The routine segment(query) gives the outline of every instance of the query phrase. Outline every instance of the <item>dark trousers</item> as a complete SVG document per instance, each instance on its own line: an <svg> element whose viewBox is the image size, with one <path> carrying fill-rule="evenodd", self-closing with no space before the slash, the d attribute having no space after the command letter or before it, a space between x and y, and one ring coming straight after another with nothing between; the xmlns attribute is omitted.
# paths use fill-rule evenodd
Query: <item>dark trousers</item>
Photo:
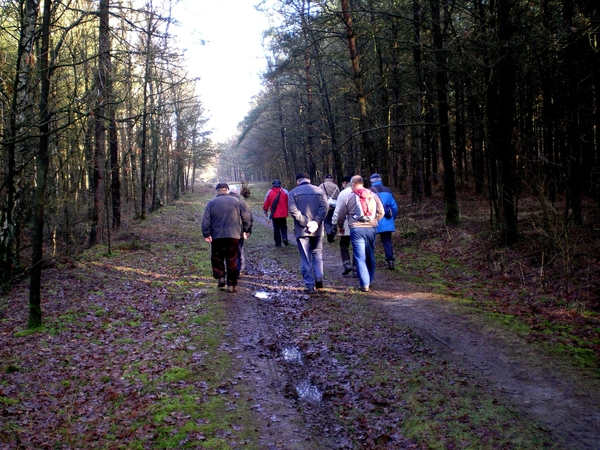
<svg viewBox="0 0 600 450"><path fill-rule="evenodd" d="M274 233L274 237L275 245L279 247L282 245L282 241L286 242L288 241L287 228L287 218L273 218L272 220Z"/></svg>
<svg viewBox="0 0 600 450"><path fill-rule="evenodd" d="M395 258L393 252L392 235L392 231L388 232L382 232L378 233L381 238L382 243L384 251L386 261L395 261Z"/></svg>
<svg viewBox="0 0 600 450"><path fill-rule="evenodd" d="M244 242L245 240L242 236L239 240L238 247L238 253L237 264L238 272L240 273L245 270L245 266L244 247Z"/></svg>
<svg viewBox="0 0 600 450"><path fill-rule="evenodd" d="M239 239L231 238L222 238L218 239L213 239L211 246L211 263L213 271L213 275L215 279L226 278L228 286L237 286L237 282L239 275L238 265L239 243Z"/></svg>
<svg viewBox="0 0 600 450"><path fill-rule="evenodd" d="M350 265L351 267L355 267L355 264L351 263L349 248L351 243L350 235L342 235L339 242L340 246L340 250L342 262L344 266Z"/></svg>
<svg viewBox="0 0 600 450"><path fill-rule="evenodd" d="M326 216L324 220L324 224L325 232L327 236L327 241L331 243L332 242L334 242L336 233L336 229L332 223L332 219L335 209L330 207Z"/></svg>

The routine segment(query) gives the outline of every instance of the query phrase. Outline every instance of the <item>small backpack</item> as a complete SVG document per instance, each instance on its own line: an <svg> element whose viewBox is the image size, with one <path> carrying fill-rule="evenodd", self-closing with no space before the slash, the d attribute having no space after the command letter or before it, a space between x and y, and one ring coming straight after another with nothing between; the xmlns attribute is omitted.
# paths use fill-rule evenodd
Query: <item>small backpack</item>
<svg viewBox="0 0 600 450"><path fill-rule="evenodd" d="M364 223L371 222L376 216L376 202L371 191L367 189L362 188L355 190L356 209L353 217L356 221Z"/></svg>

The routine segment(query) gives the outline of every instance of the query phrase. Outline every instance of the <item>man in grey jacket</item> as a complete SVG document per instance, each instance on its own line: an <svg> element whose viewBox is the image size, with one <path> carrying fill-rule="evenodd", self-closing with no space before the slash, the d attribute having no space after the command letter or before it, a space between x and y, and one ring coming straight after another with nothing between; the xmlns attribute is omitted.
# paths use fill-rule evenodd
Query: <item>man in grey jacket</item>
<svg viewBox="0 0 600 450"><path fill-rule="evenodd" d="M216 187L216 197L207 203L202 220L202 231L205 241L211 244L211 262L214 278L218 280L218 288L224 288L227 284L227 292L237 292L237 282L239 277L238 262L239 242L240 238L247 238L251 230L252 218L249 209L242 204L240 199L229 195L229 186L225 183L219 183Z"/></svg>
<svg viewBox="0 0 600 450"><path fill-rule="evenodd" d="M356 265L361 291L368 292L375 275L375 241L378 222L384 215L384 208L378 196L370 190L364 188L364 182L362 176L354 175L350 182L352 192L339 205L337 220L338 229L340 234L345 233L344 222L348 222L354 258Z"/></svg>
<svg viewBox="0 0 600 450"><path fill-rule="evenodd" d="M328 211L328 206L326 194L322 189L310 183L310 176L303 172L296 175L297 187L291 190L288 197L288 210L294 221L294 230L301 259L301 272L306 287L305 293L311 294L315 293L315 288L319 289L323 288L323 262L322 255L324 227L323 222Z"/></svg>

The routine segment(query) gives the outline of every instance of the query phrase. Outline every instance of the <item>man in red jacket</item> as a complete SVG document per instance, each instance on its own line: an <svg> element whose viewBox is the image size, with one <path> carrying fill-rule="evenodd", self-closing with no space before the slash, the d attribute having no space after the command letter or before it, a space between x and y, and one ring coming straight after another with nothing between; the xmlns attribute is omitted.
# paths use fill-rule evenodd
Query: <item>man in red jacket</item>
<svg viewBox="0 0 600 450"><path fill-rule="evenodd" d="M274 180L272 183L272 187L267 194L263 206L263 210L268 219L272 221L274 233L274 239L276 247L281 247L282 243L286 246L290 243L288 242L287 229L288 203L288 195L286 190L281 188L281 180Z"/></svg>

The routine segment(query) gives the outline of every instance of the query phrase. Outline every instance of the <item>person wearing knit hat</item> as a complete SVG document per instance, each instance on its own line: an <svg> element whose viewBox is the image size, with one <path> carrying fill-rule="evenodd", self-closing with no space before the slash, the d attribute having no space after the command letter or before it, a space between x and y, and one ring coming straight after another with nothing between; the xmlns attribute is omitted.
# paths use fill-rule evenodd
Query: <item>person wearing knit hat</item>
<svg viewBox="0 0 600 450"><path fill-rule="evenodd" d="M274 242L276 247L286 246L289 244L288 237L287 223L288 209L288 192L281 187L281 181L277 179L272 182L272 188L268 191L263 204L263 211L268 220L272 221L273 227Z"/></svg>
<svg viewBox="0 0 600 450"><path fill-rule="evenodd" d="M395 269L395 259L392 240L392 233L395 232L395 219L398 213L398 207L391 189L383 185L381 177L378 173L373 173L370 177L371 187L370 189L378 195L384 207L385 215L378 223L377 228L377 234L380 236L384 251L387 267L390 271Z"/></svg>
<svg viewBox="0 0 600 450"><path fill-rule="evenodd" d="M238 263L239 243L240 237L247 238L251 230L252 220L250 210L242 204L241 200L229 194L229 186L225 183L219 183L216 187L216 197L209 201L205 208L202 220L202 233L205 241L211 244L211 263L214 278L218 280L218 288L227 288L227 292L236 292L239 274Z"/></svg>
<svg viewBox="0 0 600 450"><path fill-rule="evenodd" d="M296 177L297 187L291 190L288 197L288 210L294 221L294 230L301 261L301 271L305 287L304 293L314 294L316 289L323 289L323 259L322 254L323 222L328 211L327 197L322 189L310 183L310 177L306 172L301 172Z"/></svg>

